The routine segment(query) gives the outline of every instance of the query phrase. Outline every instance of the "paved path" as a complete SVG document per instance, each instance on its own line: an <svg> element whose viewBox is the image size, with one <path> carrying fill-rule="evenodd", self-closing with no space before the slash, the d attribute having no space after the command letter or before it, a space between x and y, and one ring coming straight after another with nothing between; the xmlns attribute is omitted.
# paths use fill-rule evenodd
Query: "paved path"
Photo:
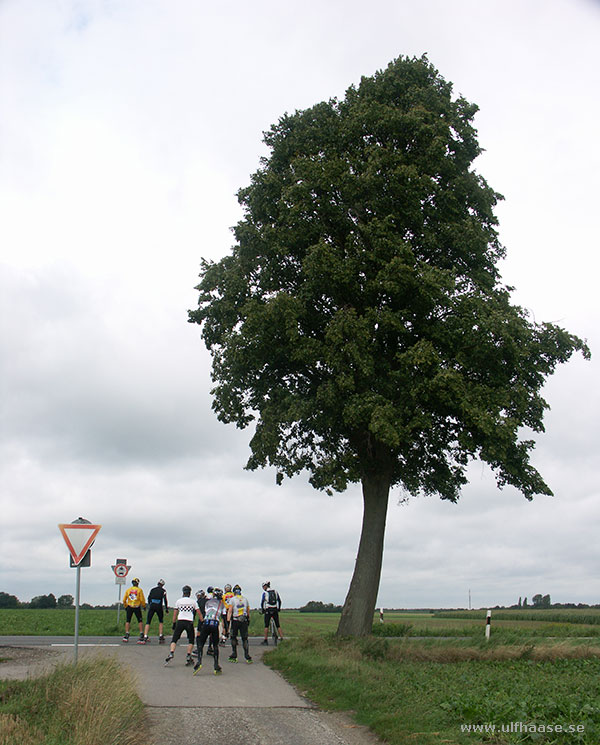
<svg viewBox="0 0 600 745"><path fill-rule="evenodd" d="M118 638L80 638L79 658L98 654L114 656L135 672L139 694L146 706L151 727L150 745L211 745L215 742L242 742L246 745L377 745L378 741L366 728L355 725L347 715L322 712L284 680L279 674L262 663L262 656L267 648L259 645L259 639L252 639L250 651L254 661L250 666L243 661L233 664L228 662L230 647L221 647L220 662L224 674L215 677L212 657L205 655L202 670L194 676L191 668L185 666L185 644L178 646L174 659L168 667L163 666L169 644L137 645L135 640L123 645ZM33 672L40 672L57 661L73 659L72 639L41 637L0 637L0 646L28 647L28 664L20 667L4 662L0 668L0 677L25 677Z"/></svg>

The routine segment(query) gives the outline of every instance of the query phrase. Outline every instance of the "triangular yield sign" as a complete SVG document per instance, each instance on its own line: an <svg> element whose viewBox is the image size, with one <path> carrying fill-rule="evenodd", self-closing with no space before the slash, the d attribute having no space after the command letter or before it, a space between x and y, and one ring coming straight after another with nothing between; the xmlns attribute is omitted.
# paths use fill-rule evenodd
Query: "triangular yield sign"
<svg viewBox="0 0 600 745"><path fill-rule="evenodd" d="M100 525L74 523L76 524L59 524L58 526L63 536L75 565L78 565L82 560L95 539L102 526Z"/></svg>

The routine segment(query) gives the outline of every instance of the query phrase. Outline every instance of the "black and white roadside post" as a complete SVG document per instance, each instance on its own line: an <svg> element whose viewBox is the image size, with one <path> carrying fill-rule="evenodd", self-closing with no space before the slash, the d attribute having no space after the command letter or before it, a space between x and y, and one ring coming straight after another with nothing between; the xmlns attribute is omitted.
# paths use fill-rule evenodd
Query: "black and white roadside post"
<svg viewBox="0 0 600 745"><path fill-rule="evenodd" d="M491 631L491 610L487 610L486 623L485 634L486 640L488 640L489 642Z"/></svg>
<svg viewBox="0 0 600 745"><path fill-rule="evenodd" d="M77 663L78 657L79 621L81 567L91 567L91 548L102 525L93 524L81 517L69 524L59 524L58 526L70 552L70 566L76 568L75 626L74 633L74 662Z"/></svg>

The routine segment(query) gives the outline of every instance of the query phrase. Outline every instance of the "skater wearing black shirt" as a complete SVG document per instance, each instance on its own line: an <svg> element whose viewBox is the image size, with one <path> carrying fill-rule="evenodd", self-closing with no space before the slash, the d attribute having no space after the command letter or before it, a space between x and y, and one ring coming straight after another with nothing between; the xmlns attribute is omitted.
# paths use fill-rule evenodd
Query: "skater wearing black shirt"
<svg viewBox="0 0 600 745"><path fill-rule="evenodd" d="M159 643L165 643L165 638L163 632L164 627L163 618L163 604L164 606L164 612L168 613L168 604L167 595L164 587L165 581L160 578L156 586L150 592L148 596L148 610L146 623L144 637L139 643L145 644L150 642L149 635L150 624L154 614L158 615L159 623Z"/></svg>

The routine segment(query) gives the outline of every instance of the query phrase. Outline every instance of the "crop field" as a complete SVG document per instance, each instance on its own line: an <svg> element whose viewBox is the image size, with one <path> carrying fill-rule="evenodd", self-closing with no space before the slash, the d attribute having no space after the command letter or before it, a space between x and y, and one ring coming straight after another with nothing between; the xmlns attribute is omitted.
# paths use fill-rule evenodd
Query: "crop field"
<svg viewBox="0 0 600 745"><path fill-rule="evenodd" d="M511 644L464 640L402 639L392 640L373 637L362 640L339 640L330 635L302 636L267 653L265 660L325 710L352 710L357 721L370 727L382 740L393 745L463 745L485 743L500 745L528 743L597 745L600 740L600 648L567 642Z"/></svg>
<svg viewBox="0 0 600 745"><path fill-rule="evenodd" d="M600 625L600 608L588 608L584 609L546 609L532 610L524 609L506 610L502 609L493 611L493 617L503 620L523 621L552 622L594 625ZM485 620L486 610L467 611L460 610L458 611L438 611L434 614L436 618L455 619L466 619Z"/></svg>
<svg viewBox="0 0 600 745"><path fill-rule="evenodd" d="M530 637L535 638L589 638L600 637L600 612L587 610L549 611L540 610L527 613L520 611L492 611L492 636L506 639ZM439 611L434 613L420 612L386 611L384 617L385 623L380 625L378 613L374 618L374 633L379 636L448 637L483 637L485 630L485 611ZM74 632L75 611L71 609L0 609L0 635L29 635L72 636ZM292 610L283 610L280 616L285 636L334 632L339 622L339 613L302 613ZM80 634L92 636L120 636L124 630L125 614L121 609L119 626L117 624L117 610L80 609ZM251 635L262 635L264 619L254 610L250 630ZM165 634L169 633L171 626L171 613L165 616ZM158 634L158 624L156 616L152 623L151 634ZM134 618L132 633L138 631Z"/></svg>

